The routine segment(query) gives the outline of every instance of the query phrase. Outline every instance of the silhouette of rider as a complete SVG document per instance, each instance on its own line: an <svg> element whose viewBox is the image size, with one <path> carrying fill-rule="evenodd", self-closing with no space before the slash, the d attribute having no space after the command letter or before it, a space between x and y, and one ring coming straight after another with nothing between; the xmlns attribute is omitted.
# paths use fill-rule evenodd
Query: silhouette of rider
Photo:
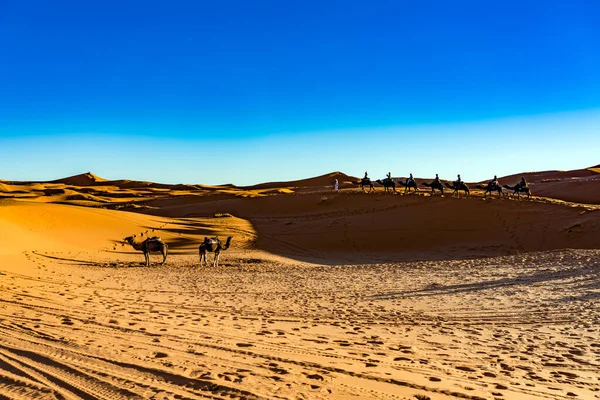
<svg viewBox="0 0 600 400"><path fill-rule="evenodd" d="M499 185L499 183L496 175L494 175L494 179L490 181L488 185L492 187L498 187Z"/></svg>
<svg viewBox="0 0 600 400"><path fill-rule="evenodd" d="M527 183L524 177L522 177L520 182L517 185L518 187L523 188L527 188Z"/></svg>
<svg viewBox="0 0 600 400"><path fill-rule="evenodd" d="M365 173L363 180L368 180L369 178L368 179L368 174L366 170Z"/></svg>
<svg viewBox="0 0 600 400"><path fill-rule="evenodd" d="M458 178L454 183L454 184L456 187L460 186L463 182L462 182L460 174L458 174L457 177Z"/></svg>
<svg viewBox="0 0 600 400"><path fill-rule="evenodd" d="M439 183L440 183L440 180L438 175L437 172L434 180L434 182Z"/></svg>
<svg viewBox="0 0 600 400"><path fill-rule="evenodd" d="M390 182L392 181L391 174L391 172L388 172L386 176L387 176L387 180Z"/></svg>
<svg viewBox="0 0 600 400"><path fill-rule="evenodd" d="M412 173L411 172L409 178L407 178L406 182L406 186L408 186L410 182L414 181Z"/></svg>

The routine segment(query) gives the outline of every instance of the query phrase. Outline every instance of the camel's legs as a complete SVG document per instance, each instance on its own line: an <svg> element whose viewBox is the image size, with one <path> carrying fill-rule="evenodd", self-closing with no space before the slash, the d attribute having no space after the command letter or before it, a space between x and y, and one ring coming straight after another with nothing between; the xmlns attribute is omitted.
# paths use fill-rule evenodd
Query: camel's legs
<svg viewBox="0 0 600 400"><path fill-rule="evenodd" d="M145 259L146 263L146 266L149 266L150 265L149 254L148 252L144 252Z"/></svg>
<svg viewBox="0 0 600 400"><path fill-rule="evenodd" d="M165 263L166 262L167 254L168 251L166 245L161 249L161 251L163 256L163 260L161 264L161 265Z"/></svg>

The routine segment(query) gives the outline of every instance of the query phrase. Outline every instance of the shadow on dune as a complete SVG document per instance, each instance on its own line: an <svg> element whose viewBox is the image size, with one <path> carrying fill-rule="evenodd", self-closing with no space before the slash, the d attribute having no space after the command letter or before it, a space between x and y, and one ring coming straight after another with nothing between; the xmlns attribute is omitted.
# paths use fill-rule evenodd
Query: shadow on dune
<svg viewBox="0 0 600 400"><path fill-rule="evenodd" d="M143 261L143 255L141 261L117 261L103 262L80 259L62 257L52 256L35 252L32 253L37 256L58 261L58 264L66 264L87 267L94 266L92 267L108 268L125 267L129 268L138 267L147 267ZM112 252L114 253L127 254L129 253L123 252Z"/></svg>
<svg viewBox="0 0 600 400"><path fill-rule="evenodd" d="M244 221L253 232L253 239L246 242L248 247L292 259L329 265L345 265L422 260L463 259L510 255L520 253L569 248L598 248L597 232L600 225L600 212L577 207L548 203L476 198L458 200L450 197L412 196L386 196L382 193L374 193L368 196L358 191L340 192L326 192L296 195L243 198L196 202L192 199L160 200L151 203L148 213L175 218L182 217L187 218L163 229L169 234L185 236L191 240L173 238L173 247L184 249L196 240L217 234L234 236L233 249L240 247L240 238L249 232L232 225L230 221ZM233 215L232 220L213 217L222 214ZM568 227L578 225L576 232ZM200 218L200 222L191 219Z"/></svg>
<svg viewBox="0 0 600 400"><path fill-rule="evenodd" d="M39 257L60 261L64 261L66 263L87 266L98 266L100 263L87 260L78 259L53 256L47 255L48 254L43 254L33 251L32 253Z"/></svg>
<svg viewBox="0 0 600 400"><path fill-rule="evenodd" d="M393 292L375 295L366 297L369 299L384 300L390 300L398 298L425 297L444 295L453 295L463 293L470 293L492 289L508 287L529 286L533 284L544 283L563 280L571 280L590 275L591 271L599 266L587 266L549 272L544 270L538 271L534 274L505 278L455 285L436 285L424 289L409 291ZM600 278L597 277L593 278L588 278L589 282L589 290L600 288ZM570 297L561 299L561 301L570 301L579 299L580 296ZM593 293L596 297L600 296L598 293ZM578 286L578 292L582 289Z"/></svg>

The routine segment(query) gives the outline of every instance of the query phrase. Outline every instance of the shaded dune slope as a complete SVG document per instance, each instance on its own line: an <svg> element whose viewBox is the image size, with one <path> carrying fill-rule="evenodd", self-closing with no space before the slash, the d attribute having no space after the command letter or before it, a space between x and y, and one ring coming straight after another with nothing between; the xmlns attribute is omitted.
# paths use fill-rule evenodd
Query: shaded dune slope
<svg viewBox="0 0 600 400"><path fill-rule="evenodd" d="M597 166L584 169L565 171L548 171L517 174L500 178L500 183L513 185L520 180L521 177L525 177L530 184L531 189L536 196L540 196L553 198L571 202L594 204L600 204L600 170Z"/></svg>
<svg viewBox="0 0 600 400"><path fill-rule="evenodd" d="M566 248L599 248L600 212L593 207L580 207L563 203L543 203L523 201L437 198L418 196L396 196L349 194L324 195L308 194L293 196L276 196L248 199L232 199L201 203L170 200L160 200L152 203L155 213L166 216L208 216L217 213L229 213L250 221L257 232L256 246L260 249L285 256L309 261L354 263L388 260L467 258Z"/></svg>

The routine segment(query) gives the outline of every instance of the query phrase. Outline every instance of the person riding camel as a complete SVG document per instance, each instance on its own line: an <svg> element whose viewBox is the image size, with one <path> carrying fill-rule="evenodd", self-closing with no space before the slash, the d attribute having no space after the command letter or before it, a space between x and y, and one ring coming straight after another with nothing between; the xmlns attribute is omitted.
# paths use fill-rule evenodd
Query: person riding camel
<svg viewBox="0 0 600 400"><path fill-rule="evenodd" d="M410 173L409 179L408 177L406 181L406 185L407 187L410 183L410 182L414 181L412 173Z"/></svg>
<svg viewBox="0 0 600 400"><path fill-rule="evenodd" d="M524 177L522 177L520 182L515 185L521 188L528 188L527 183Z"/></svg>
<svg viewBox="0 0 600 400"><path fill-rule="evenodd" d="M463 182L462 182L460 174L458 174L457 177L458 178L455 182L454 180L454 186L456 187L460 186Z"/></svg>
<svg viewBox="0 0 600 400"><path fill-rule="evenodd" d="M368 181L369 180L367 171L365 171L365 174L363 179L364 181Z"/></svg>
<svg viewBox="0 0 600 400"><path fill-rule="evenodd" d="M392 182L391 173L392 172L388 172L386 176L387 176L387 178L388 182Z"/></svg>
<svg viewBox="0 0 600 400"><path fill-rule="evenodd" d="M440 183L440 180L438 175L437 172L434 180L435 183Z"/></svg>
<svg viewBox="0 0 600 400"><path fill-rule="evenodd" d="M489 182L488 185L488 186L493 187L500 187L498 179L496 175L494 175L494 179Z"/></svg>

